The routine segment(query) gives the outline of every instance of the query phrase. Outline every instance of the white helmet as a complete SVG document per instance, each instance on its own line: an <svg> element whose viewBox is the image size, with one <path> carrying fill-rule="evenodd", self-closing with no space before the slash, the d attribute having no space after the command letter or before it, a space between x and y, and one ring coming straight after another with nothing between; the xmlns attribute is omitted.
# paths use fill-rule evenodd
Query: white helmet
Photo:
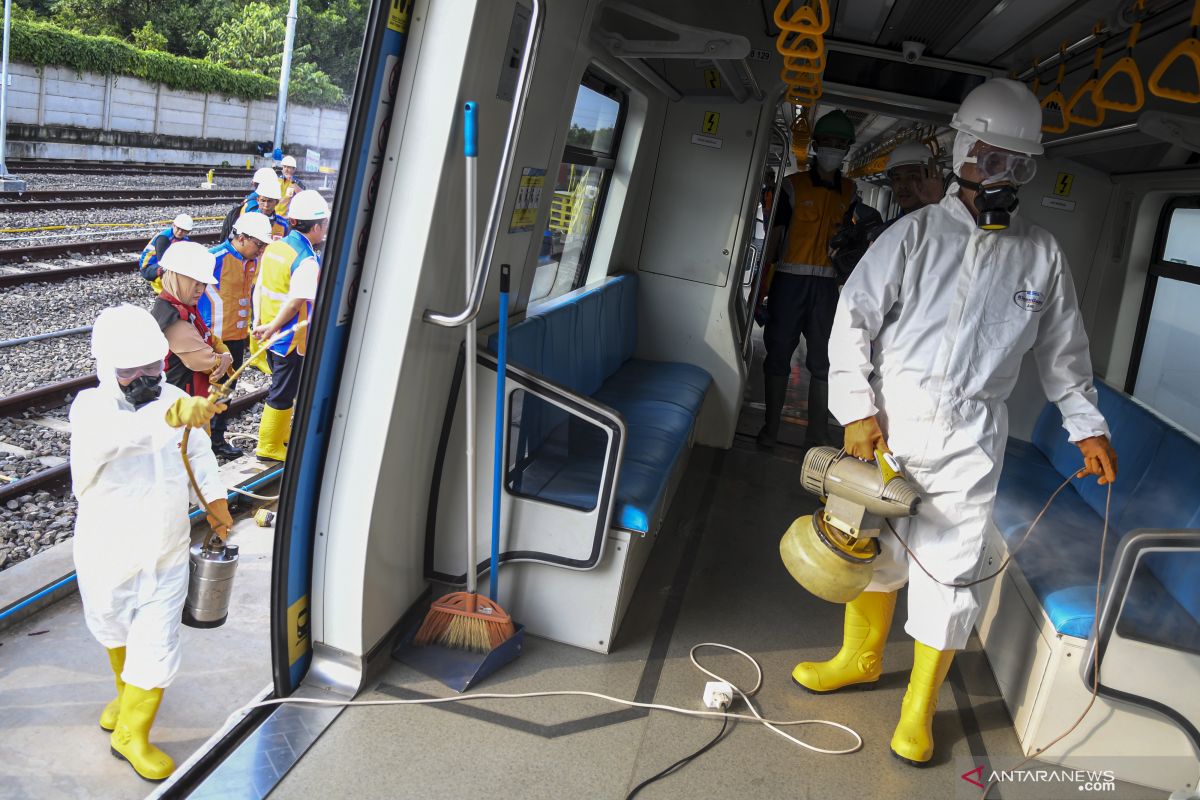
<svg viewBox="0 0 1200 800"><path fill-rule="evenodd" d="M188 232L192 230L194 225L192 217L185 213L179 213L174 219L172 225Z"/></svg>
<svg viewBox="0 0 1200 800"><path fill-rule="evenodd" d="M255 184L260 184L265 181L274 180L279 180L273 168L267 167L260 168L254 173L252 181Z"/></svg>
<svg viewBox="0 0 1200 800"><path fill-rule="evenodd" d="M933 160L933 154L927 146L916 142L907 142L896 147L889 156L884 172L889 175L892 169L899 166L916 165L925 165Z"/></svg>
<svg viewBox="0 0 1200 800"><path fill-rule="evenodd" d="M134 368L162 361L168 353L168 343L159 326L150 313L142 308L126 304L103 310L97 318L93 326L91 342L93 356L104 369Z"/></svg>
<svg viewBox="0 0 1200 800"><path fill-rule="evenodd" d="M272 226L266 215L259 212L248 212L238 217L232 229L235 234L248 236L261 242L269 244L272 240Z"/></svg>
<svg viewBox="0 0 1200 800"><path fill-rule="evenodd" d="M294 168L298 166L295 158L290 155L285 155L281 162L281 166L286 167L290 167Z"/></svg>
<svg viewBox="0 0 1200 800"><path fill-rule="evenodd" d="M1041 141L1043 119L1039 101L1023 83L1003 78L993 78L973 89L966 97L952 118L950 126L958 131L972 135L991 146L1031 155L1041 155L1044 151Z"/></svg>
<svg viewBox="0 0 1200 800"><path fill-rule="evenodd" d="M196 242L185 241L173 244L161 258L160 263L164 271L171 271L205 284L215 284L216 280L214 275L215 257L207 248Z"/></svg>
<svg viewBox="0 0 1200 800"><path fill-rule="evenodd" d="M291 199L287 213L288 218L304 221L328 219L330 215L329 204L317 190L305 190L298 193Z"/></svg>
<svg viewBox="0 0 1200 800"><path fill-rule="evenodd" d="M259 183L256 190L258 195L265 198L278 200L282 199L281 183L278 179L270 178Z"/></svg>

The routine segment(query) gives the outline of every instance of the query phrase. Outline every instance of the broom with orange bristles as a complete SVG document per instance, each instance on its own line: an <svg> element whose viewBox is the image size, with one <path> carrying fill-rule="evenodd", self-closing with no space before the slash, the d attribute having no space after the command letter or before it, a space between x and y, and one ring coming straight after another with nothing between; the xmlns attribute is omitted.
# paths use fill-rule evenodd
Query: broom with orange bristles
<svg viewBox="0 0 1200 800"><path fill-rule="evenodd" d="M466 326L465 347L466 501L466 591L447 594L434 603L412 641L421 646L436 642L448 648L488 652L515 635L515 627L510 617L495 601L477 594L476 529L476 489L475 434L476 393L475 382L476 356L476 325L473 318ZM469 304L476 266L476 219L477 103L469 101L464 104L464 151L466 158L466 293ZM496 568L496 542L493 540L492 579L494 588ZM502 435L502 421L497 421L498 437ZM498 374L499 386L503 390L503 374ZM501 332L506 327L502 319Z"/></svg>

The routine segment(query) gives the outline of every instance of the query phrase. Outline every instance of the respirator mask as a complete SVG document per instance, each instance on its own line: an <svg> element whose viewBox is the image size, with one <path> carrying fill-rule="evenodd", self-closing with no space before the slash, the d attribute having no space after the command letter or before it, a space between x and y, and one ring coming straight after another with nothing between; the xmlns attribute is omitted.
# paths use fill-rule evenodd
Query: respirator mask
<svg viewBox="0 0 1200 800"><path fill-rule="evenodd" d="M162 365L160 361L140 367L128 368L117 368L115 372L124 397L137 409L158 399L161 393L162 373Z"/></svg>
<svg viewBox="0 0 1200 800"><path fill-rule="evenodd" d="M815 151L818 168L826 172L831 172L837 170L843 162L848 152L846 148L828 147L818 146Z"/></svg>
<svg viewBox="0 0 1200 800"><path fill-rule="evenodd" d="M955 178L960 185L975 192L974 205L979 214L978 225L985 230L1003 230L1010 226L1012 213L1018 207L1019 201L1017 195L1019 188L1032 180L1036 173L1036 162L1032 156L995 147L976 140L961 133L955 143ZM974 162L981 178L977 183L961 177L962 165ZM974 155L965 154L971 150L974 145Z"/></svg>

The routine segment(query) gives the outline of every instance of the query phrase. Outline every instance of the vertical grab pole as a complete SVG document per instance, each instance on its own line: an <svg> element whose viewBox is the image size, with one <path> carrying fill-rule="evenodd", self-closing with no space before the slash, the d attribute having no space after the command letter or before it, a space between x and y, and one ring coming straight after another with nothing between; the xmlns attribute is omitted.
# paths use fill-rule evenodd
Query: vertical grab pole
<svg viewBox="0 0 1200 800"><path fill-rule="evenodd" d="M502 264L500 276L499 311L499 327L497 353L497 381L495 427L490 570L489 597L493 602L497 601L498 585L498 558L500 539L500 519L504 464L504 443L507 421L505 411L506 379L507 325L509 291L510 265Z"/></svg>
<svg viewBox="0 0 1200 800"><path fill-rule="evenodd" d="M476 536L476 474L475 451L476 421L476 324L473 317L465 327L465 350L466 440L467 548L467 592L474 596L477 586L477 561L475 556ZM465 291L467 302L471 300L476 262L476 213L478 135L477 102L468 101L463 104L465 171Z"/></svg>

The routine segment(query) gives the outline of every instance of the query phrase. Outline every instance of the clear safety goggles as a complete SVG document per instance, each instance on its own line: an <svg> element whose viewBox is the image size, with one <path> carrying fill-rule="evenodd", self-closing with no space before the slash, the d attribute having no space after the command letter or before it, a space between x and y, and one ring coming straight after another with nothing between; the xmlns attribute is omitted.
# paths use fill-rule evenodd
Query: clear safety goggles
<svg viewBox="0 0 1200 800"><path fill-rule="evenodd" d="M977 148L975 155L965 160L975 162L980 172L980 184L987 185L1008 180L1018 185L1028 184L1036 174L1036 161L1032 156L1007 150L988 147L981 143Z"/></svg>
<svg viewBox="0 0 1200 800"><path fill-rule="evenodd" d="M162 373L162 361L157 361L143 366L124 368L116 368L115 371L117 378L122 381L128 382L140 377L159 377Z"/></svg>

